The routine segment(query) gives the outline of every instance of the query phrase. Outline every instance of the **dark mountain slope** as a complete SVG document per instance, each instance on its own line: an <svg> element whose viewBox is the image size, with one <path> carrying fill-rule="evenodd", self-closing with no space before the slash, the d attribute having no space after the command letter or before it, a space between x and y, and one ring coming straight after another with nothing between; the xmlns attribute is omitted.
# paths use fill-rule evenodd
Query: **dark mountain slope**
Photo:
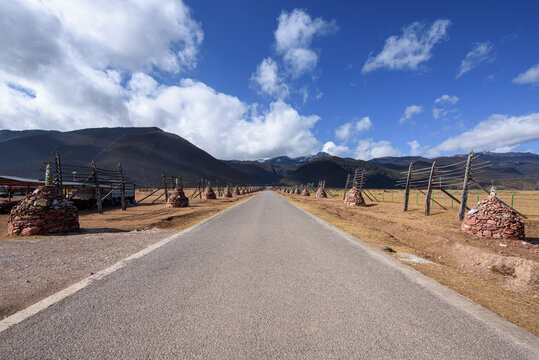
<svg viewBox="0 0 539 360"><path fill-rule="evenodd" d="M43 162L53 160L55 151L59 152L64 163L75 165L89 165L93 159L100 168L116 169L120 161L130 179L141 185L157 185L160 181L162 170L168 175L181 174L187 182L193 181L198 176L223 182L228 181L234 183L249 183L247 176L228 166L179 136L165 132L157 128L100 128L96 129L86 129L68 132L49 132L7 140L0 143L0 174L37 178L43 176L39 169Z"/></svg>
<svg viewBox="0 0 539 360"><path fill-rule="evenodd" d="M326 187L344 187L346 179L348 173L352 173L358 168L364 168L367 172L366 182L365 186L371 188L391 188L395 186L395 182L398 177L398 172L361 160L356 160L349 158L328 157L311 160L312 161L300 167L281 180L281 183L289 185L311 183L320 180L326 180Z"/></svg>

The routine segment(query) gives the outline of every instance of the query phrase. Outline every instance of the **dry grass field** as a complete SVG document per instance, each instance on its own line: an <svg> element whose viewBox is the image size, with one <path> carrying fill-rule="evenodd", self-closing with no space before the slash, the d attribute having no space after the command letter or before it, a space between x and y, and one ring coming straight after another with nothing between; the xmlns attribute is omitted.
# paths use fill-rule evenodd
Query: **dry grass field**
<svg viewBox="0 0 539 360"><path fill-rule="evenodd" d="M282 195L297 205L344 230L375 247L388 246L396 251L393 255L421 272L538 336L539 332L539 192L529 191L517 191L513 199L515 208L526 215L525 224L527 237L525 241L517 241L477 239L461 232L458 217L458 204L454 203L451 210L451 199L437 191L433 197L448 209L446 211L436 204L432 205L431 216L424 216L424 195L420 194L418 200L415 190L411 193L408 213L403 212L403 191L370 190L380 202L366 200L368 207L345 208L342 201L343 190L328 190L334 196L327 199L315 199L312 193L310 197L286 194ZM407 261L403 254L413 254L432 263L419 263ZM499 197L510 205L512 192L500 192ZM472 208L477 200L477 192L471 192L468 205ZM455 197L460 198L460 193L455 191ZM488 196L484 192L479 199Z"/></svg>
<svg viewBox="0 0 539 360"><path fill-rule="evenodd" d="M165 202L164 196L158 199L162 192L162 190L146 199L140 204L136 206L129 206L126 212L117 207L113 208L104 207L104 214L98 214L96 209L79 211L79 220L82 233L109 232L121 232L146 229L155 227L165 229L182 230L189 227L202 220L235 204L239 201L252 195L242 195L231 198L212 200L203 200L198 197L190 200L190 206L186 208L168 208L164 206ZM1 214L0 219L0 241L19 237L7 237L7 214ZM141 199L152 192L137 190L135 199ZM195 189L184 189L188 197L193 193ZM154 204L150 203L157 200Z"/></svg>

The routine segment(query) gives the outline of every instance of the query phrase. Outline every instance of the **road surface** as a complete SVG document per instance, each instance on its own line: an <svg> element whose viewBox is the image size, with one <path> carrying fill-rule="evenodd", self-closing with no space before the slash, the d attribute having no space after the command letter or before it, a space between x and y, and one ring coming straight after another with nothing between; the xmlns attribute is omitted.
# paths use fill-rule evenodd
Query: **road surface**
<svg viewBox="0 0 539 360"><path fill-rule="evenodd" d="M466 301L454 301L460 297L449 290L437 291L424 277L393 259L356 241L300 210L272 192L266 191L187 232L180 234L174 240L16 325L0 333L0 358L11 359L77 358L94 359L186 358L209 359L314 359L318 358L391 359L539 359L538 339L485 310L475 311L478 306Z"/></svg>

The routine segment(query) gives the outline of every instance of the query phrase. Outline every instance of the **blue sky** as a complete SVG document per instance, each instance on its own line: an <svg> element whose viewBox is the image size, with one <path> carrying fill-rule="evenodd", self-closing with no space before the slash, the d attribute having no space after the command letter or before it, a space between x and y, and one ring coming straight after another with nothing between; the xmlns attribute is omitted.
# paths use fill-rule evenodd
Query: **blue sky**
<svg viewBox="0 0 539 360"><path fill-rule="evenodd" d="M182 1L142 2L86 1L74 2L55 0L45 4L28 0L0 5L0 42L5 50L0 59L0 128L16 129L39 128L66 130L102 126L157 126L180 135L219 158L253 159L281 155L297 156L324 150L335 155L366 159L383 156L415 155L432 156L456 154L474 150L539 152L539 21L539 2L456 1L443 3L430 1L377 3L294 1Z"/></svg>

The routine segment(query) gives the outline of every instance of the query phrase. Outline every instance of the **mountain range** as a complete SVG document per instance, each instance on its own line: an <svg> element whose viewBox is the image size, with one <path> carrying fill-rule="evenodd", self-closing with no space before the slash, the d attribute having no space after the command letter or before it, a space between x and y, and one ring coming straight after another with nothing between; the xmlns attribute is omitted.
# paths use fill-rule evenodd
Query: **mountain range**
<svg viewBox="0 0 539 360"><path fill-rule="evenodd" d="M99 168L116 169L120 162L130 180L141 186L157 186L160 182L162 173L175 176L180 175L187 185L192 184L200 177L219 183L264 185L275 184L291 185L310 183L325 179L327 187L343 187L347 174L358 168L366 169L366 186L372 188L393 188L402 171L407 171L409 163L413 161L416 167L429 167L434 160L439 165L445 165L464 160L467 154L431 159L420 157L384 157L367 161L335 157L323 152L312 155L293 158L286 156L249 161L229 160L219 160L177 135L165 132L155 127L144 128L105 128L85 129L65 132L42 130L28 130L20 131L0 130L0 175L7 175L32 178L43 178L42 167L44 161L52 161L57 150L64 164L87 166L94 160ZM491 165L481 177L482 181L500 186L523 188L539 188L539 155L528 153L485 153L480 161L490 161Z"/></svg>

